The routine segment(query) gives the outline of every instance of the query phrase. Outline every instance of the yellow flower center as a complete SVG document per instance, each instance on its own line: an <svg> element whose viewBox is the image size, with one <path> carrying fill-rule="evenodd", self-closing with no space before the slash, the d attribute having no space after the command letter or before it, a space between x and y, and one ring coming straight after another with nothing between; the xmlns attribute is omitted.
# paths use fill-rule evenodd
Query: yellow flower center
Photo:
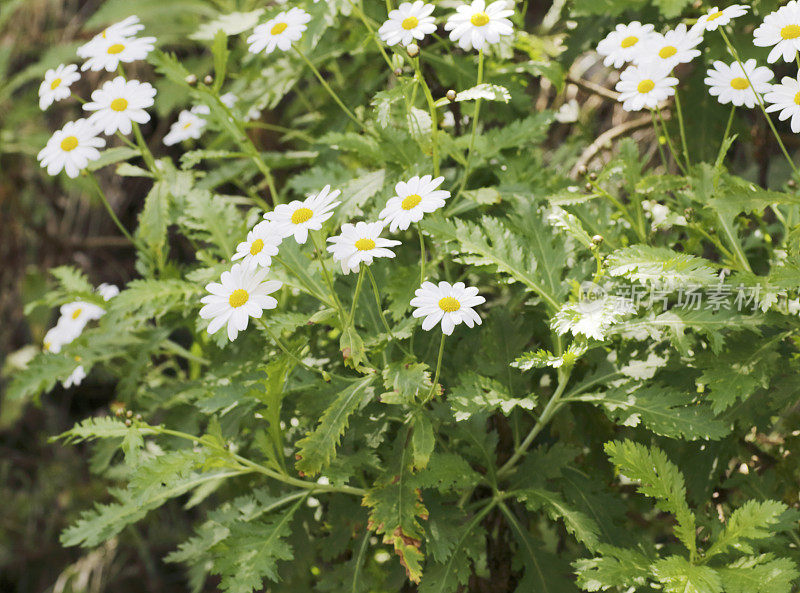
<svg viewBox="0 0 800 593"><path fill-rule="evenodd" d="M747 89L750 85L746 78L740 77L736 77L731 80L730 84L732 88L738 90L742 90Z"/></svg>
<svg viewBox="0 0 800 593"><path fill-rule="evenodd" d="M110 104L111 109L117 112L122 112L126 110L128 106L128 101L124 98L118 98L113 100Z"/></svg>
<svg viewBox="0 0 800 593"><path fill-rule="evenodd" d="M401 208L407 211L412 209L416 207L421 201L421 196L417 194L411 194L402 200L401 204Z"/></svg>
<svg viewBox="0 0 800 593"><path fill-rule="evenodd" d="M62 79L61 78L57 78L52 81L50 86L51 90L54 90L61 85L62 81Z"/></svg>
<svg viewBox="0 0 800 593"><path fill-rule="evenodd" d="M234 308L238 308L246 304L249 299L249 295L247 291L243 289L237 289L229 296L229 302L230 306Z"/></svg>
<svg viewBox="0 0 800 593"><path fill-rule="evenodd" d="M645 79L640 82L637 86L637 92L644 94L648 93L654 89L655 85L654 81L649 79Z"/></svg>
<svg viewBox="0 0 800 593"><path fill-rule="evenodd" d="M414 16L410 16L403 20L401 25L404 30L410 30L415 28L419 23L418 19Z"/></svg>
<svg viewBox="0 0 800 593"><path fill-rule="evenodd" d="M800 37L800 26L794 24L790 24L792 25L787 25L782 28L780 34L783 39L794 39Z"/></svg>
<svg viewBox="0 0 800 593"><path fill-rule="evenodd" d="M280 22L278 23L277 23L272 27L270 31L271 35L278 35L282 33L287 29L288 25L288 24L284 22Z"/></svg>
<svg viewBox="0 0 800 593"><path fill-rule="evenodd" d="M721 11L717 11L707 16L707 21L713 21L722 16L723 16L723 12Z"/></svg>
<svg viewBox="0 0 800 593"><path fill-rule="evenodd" d="M117 43L112 45L107 49L107 53L113 55L121 53L125 48L124 44L118 43Z"/></svg>
<svg viewBox="0 0 800 593"><path fill-rule="evenodd" d="M625 38L624 38L621 43L621 47L626 49L635 45L639 40L636 36L629 36Z"/></svg>
<svg viewBox="0 0 800 593"><path fill-rule="evenodd" d="M189 128L193 125L192 122L187 122L181 127L185 130Z"/></svg>
<svg viewBox="0 0 800 593"><path fill-rule="evenodd" d="M454 312L459 310L461 306L458 300L453 297L448 296L441 299L438 304L441 310L445 312Z"/></svg>
<svg viewBox="0 0 800 593"><path fill-rule="evenodd" d="M45 351L49 351L51 349L52 345L52 343L48 341L45 341L43 345Z"/></svg>
<svg viewBox="0 0 800 593"><path fill-rule="evenodd" d="M250 250L250 254L254 256L261 252L264 246L264 241L261 239L257 239L251 243Z"/></svg>
<svg viewBox="0 0 800 593"><path fill-rule="evenodd" d="M477 12L470 18L470 22L476 27L480 27L484 26L489 23L490 20L488 15L484 12Z"/></svg>
<svg viewBox="0 0 800 593"><path fill-rule="evenodd" d="M77 138L74 136L66 136L61 142L60 146L63 151L69 152L77 148L79 143Z"/></svg>
<svg viewBox="0 0 800 593"><path fill-rule="evenodd" d="M291 222L294 224L299 224L303 223L307 221L313 216L313 212L309 208L301 207L294 212L291 217Z"/></svg>
<svg viewBox="0 0 800 593"><path fill-rule="evenodd" d="M75 320L79 318L82 312L82 310L80 307L73 312L71 316L73 320Z"/></svg>
<svg viewBox="0 0 800 593"><path fill-rule="evenodd" d="M800 105L800 92L799 92L795 94L794 99L795 104Z"/></svg>
<svg viewBox="0 0 800 593"><path fill-rule="evenodd" d="M677 53L677 49L673 46L664 46L658 53L659 57L663 59L667 59L673 56Z"/></svg>
<svg viewBox="0 0 800 593"><path fill-rule="evenodd" d="M360 251L368 251L374 249L376 244L373 239L365 238L361 238L355 242L355 247Z"/></svg>

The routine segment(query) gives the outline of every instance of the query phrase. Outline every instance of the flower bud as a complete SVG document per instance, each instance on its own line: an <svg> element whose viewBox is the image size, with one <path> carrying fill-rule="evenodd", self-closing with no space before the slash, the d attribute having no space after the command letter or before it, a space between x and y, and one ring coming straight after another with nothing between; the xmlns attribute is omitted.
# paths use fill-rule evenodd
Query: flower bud
<svg viewBox="0 0 800 593"><path fill-rule="evenodd" d="M204 84L209 85L213 84L214 80L214 78L210 75L206 75L203 80Z"/></svg>
<svg viewBox="0 0 800 593"><path fill-rule="evenodd" d="M399 68L399 67L395 69L394 68L394 72L395 76L399 77L402 76L403 72L402 68Z"/></svg>
<svg viewBox="0 0 800 593"><path fill-rule="evenodd" d="M448 90L446 94L446 98L451 102L456 100L457 95L455 90L451 89L449 90Z"/></svg>
<svg viewBox="0 0 800 593"><path fill-rule="evenodd" d="M409 57L413 58L419 55L420 49L418 45L413 43L412 43L408 45L406 49L409 56Z"/></svg>
<svg viewBox="0 0 800 593"><path fill-rule="evenodd" d="M593 236L592 236L591 240L594 245L600 245L603 241L604 240L602 236L598 234L597 234Z"/></svg>
<svg viewBox="0 0 800 593"><path fill-rule="evenodd" d="M577 170L578 175L581 176L585 176L587 173L587 167L584 165L580 165Z"/></svg>
<svg viewBox="0 0 800 593"><path fill-rule="evenodd" d="M198 80L196 75L194 74L189 74L184 79L187 84L192 85L192 86L196 84Z"/></svg>

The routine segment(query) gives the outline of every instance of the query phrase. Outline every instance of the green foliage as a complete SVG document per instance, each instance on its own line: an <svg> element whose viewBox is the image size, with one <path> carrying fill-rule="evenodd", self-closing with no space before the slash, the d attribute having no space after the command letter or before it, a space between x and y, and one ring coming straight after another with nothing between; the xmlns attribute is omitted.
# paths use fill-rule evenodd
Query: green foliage
<svg viewBox="0 0 800 593"><path fill-rule="evenodd" d="M131 192L126 211L111 202L133 240L120 257L121 293L106 300L94 286L102 273L61 265L25 306L30 317L80 299L103 309L52 353L32 347L10 361L3 405L56 400L79 365L89 374L77 397L63 399L82 414L77 424L54 440L90 455L91 485L72 499L86 502L60 537L65 546L123 545L137 554L154 547L155 527L170 527L168 561L183 564L193 592L218 588L227 593L317 591L456 593L463 591L790 593L798 580L797 499L798 295L800 280L800 197L769 161L750 167L750 145L771 154L753 113L735 112L731 124L740 135L754 129L756 142L722 141L726 111L709 105L698 74L714 59L731 60L721 40L708 34L694 69L676 69L684 110L670 97L658 135L609 104L611 82L586 52L621 21L651 22L659 32L702 13L686 0L578 0L545 6L516 2L513 35L479 53L463 51L446 38L420 40L420 54L383 43L375 31L387 17L384 2L293 2L312 18L291 51L252 54L246 41L255 26L277 16L284 6L183 0L173 3L146 0L135 8L162 48L128 71L158 86L154 118L127 142L114 137L92 166L103 188ZM259 252L255 244L236 250L269 211L278 214L328 185L341 192L329 217L312 226L307 241L284 231L265 277L281 282L274 309L263 308L232 341L224 328L209 336L209 309L254 312L227 293L201 315L204 299L239 255ZM440 176L445 205L383 235L400 243L351 274L326 249L345 223L377 221L403 180ZM423 281L459 283L478 289L480 323L459 323L442 341L440 324L425 332L410 302ZM205 119L203 136L166 148L157 136L184 108ZM33 81L58 52L0 86L0 94L35 106ZM47 114L49 128L0 136L28 144L20 154L36 154L58 118L81 110L67 100ZM759 293L748 302L687 307L686 290L709 295L726 287ZM87 26L103 26L129 14L129 1L106 1ZM87 180L58 177L58 191L82 197ZM435 2L439 25L453 7ZM679 125L690 130L685 157ZM84 95L93 77L75 85Z"/></svg>

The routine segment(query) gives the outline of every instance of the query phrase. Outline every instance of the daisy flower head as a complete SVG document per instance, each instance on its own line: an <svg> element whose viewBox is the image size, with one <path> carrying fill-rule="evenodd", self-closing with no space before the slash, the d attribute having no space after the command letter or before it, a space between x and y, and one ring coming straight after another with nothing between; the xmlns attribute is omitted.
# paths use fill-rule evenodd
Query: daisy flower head
<svg viewBox="0 0 800 593"><path fill-rule="evenodd" d="M96 288L96 292L102 297L104 301L108 301L113 298L117 296L120 292L119 288L115 285L107 283L102 283Z"/></svg>
<svg viewBox="0 0 800 593"><path fill-rule="evenodd" d="M450 39L458 44L465 51L472 49L481 50L488 44L494 44L499 42L501 36L507 36L513 33L513 23L507 18L514 13L505 0L496 0L487 6L486 0L472 0L472 3L465 3L457 7L456 12L449 17L445 25L445 30L450 31Z"/></svg>
<svg viewBox="0 0 800 593"><path fill-rule="evenodd" d="M731 103L736 106L744 105L751 109L757 104L756 92L762 94L769 92L773 86L769 83L773 76L772 71L766 67L758 67L755 59L751 59L744 62L744 70L737 61L729 65L719 61L715 61L712 68L707 71L707 76L704 81L709 87L709 93L717 98L721 104Z"/></svg>
<svg viewBox="0 0 800 593"><path fill-rule="evenodd" d="M82 365L78 365L68 378L61 382L64 389L68 389L74 386L79 386L86 377L87 375L83 366Z"/></svg>
<svg viewBox="0 0 800 593"><path fill-rule="evenodd" d="M232 258L233 261L241 259L244 266L268 268L271 264L271 257L278 254L278 247L282 241L282 235L278 233L273 224L267 221L261 221L250 230L245 241L239 243Z"/></svg>
<svg viewBox="0 0 800 593"><path fill-rule="evenodd" d="M384 208L380 213L379 218L389 225L391 233L400 230L406 230L412 222L416 223L427 213L433 212L444 206L446 199L450 197L450 191L436 189L443 183L445 177L438 177L434 179L430 174L422 177L415 176L405 182L396 183L395 189L396 195L389 200Z"/></svg>
<svg viewBox="0 0 800 593"><path fill-rule="evenodd" d="M78 48L77 53L79 57L86 58L92 56L96 46L103 44L103 40L114 37L128 38L133 36L145 28L144 27L137 16L133 15L117 23L111 25L94 37L89 42Z"/></svg>
<svg viewBox="0 0 800 593"><path fill-rule="evenodd" d="M796 133L800 132L800 72L796 78L786 77L782 79L780 84L775 84L771 86L771 90L764 95L765 102L769 104L766 109L767 112L779 112L778 117L781 122L790 119L791 130Z"/></svg>
<svg viewBox="0 0 800 593"><path fill-rule="evenodd" d="M98 38L96 43L91 42L85 46L84 56L88 60L82 65L81 70L99 71L104 69L108 72L115 72L121 63L128 63L144 59L154 49L155 37L138 38L134 37L123 37L116 34Z"/></svg>
<svg viewBox="0 0 800 593"><path fill-rule="evenodd" d="M433 33L436 29L435 19L431 15L434 9L433 4L427 4L421 0L416 0L412 2L402 2L398 8L389 12L387 21L382 24L379 30L379 37L389 46L399 43L404 46L408 46L414 40L420 41L427 35Z"/></svg>
<svg viewBox="0 0 800 593"><path fill-rule="evenodd" d="M685 24L681 23L674 29L664 34L653 33L645 43L643 47L643 51L633 59L638 64L650 62L663 65L666 69L671 70L678 64L690 62L702 53L697 47L703 40L702 36L694 30L689 30Z"/></svg>
<svg viewBox="0 0 800 593"><path fill-rule="evenodd" d="M186 140L200 138L207 124L206 120L188 110L184 110L179 113L178 120L172 124L170 130L165 136L163 141L166 146L171 146Z"/></svg>
<svg viewBox="0 0 800 593"><path fill-rule="evenodd" d="M97 160L100 156L98 149L105 146L105 140L98 137L99 131L84 118L65 124L63 128L55 132L46 145L37 155L42 167L46 167L48 174L53 176L64 170L71 179L78 176L81 170L85 169L91 161Z"/></svg>
<svg viewBox="0 0 800 593"><path fill-rule="evenodd" d="M148 83L143 83L136 80L127 80L120 76L112 80L105 82L101 88L94 91L91 96L92 101L84 104L82 109L92 112L88 120L107 135L112 135L118 131L126 135L132 133L132 122L143 124L150 120L150 116L144 109L153 106L156 90Z"/></svg>
<svg viewBox="0 0 800 593"><path fill-rule="evenodd" d="M768 63L775 63L781 56L786 63L794 60L797 53L800 49L800 6L795 2L790 2L774 12L767 15L762 23L754 32L754 45L761 47L772 47L767 59Z"/></svg>
<svg viewBox="0 0 800 593"><path fill-rule="evenodd" d="M298 244L303 244L307 241L310 230L320 230L323 223L333 215L333 209L341 203L335 199L341 194L340 190L331 191L330 185L326 185L318 194L309 196L306 200L302 201L295 200L287 204L280 204L271 212L264 215L265 219L275 224L275 229L281 237L287 237L293 235Z"/></svg>
<svg viewBox="0 0 800 593"><path fill-rule="evenodd" d="M282 12L273 18L262 24L255 27L252 34L247 39L250 53L257 54L263 52L270 55L276 47L283 51L291 49L293 43L300 40L303 32L307 29L307 24L311 19L311 15L302 9L295 7L287 11Z"/></svg>
<svg viewBox="0 0 800 593"><path fill-rule="evenodd" d="M42 111L46 110L53 102L62 100L70 96L71 92L70 87L73 83L80 79L77 66L73 64L66 65L62 64L56 68L47 70L43 80L39 88L39 106Z"/></svg>
<svg viewBox="0 0 800 593"><path fill-rule="evenodd" d="M695 26L698 30L713 31L719 27L727 24L732 20L741 16L747 13L748 9L747 5L741 5L735 4L720 10L718 7L713 7L705 14L699 18Z"/></svg>
<svg viewBox="0 0 800 593"><path fill-rule="evenodd" d="M415 309L412 314L415 318L425 317L422 323L422 329L428 331L441 321L441 329L445 335L451 335L456 325L464 323L471 328L476 324L481 325L481 317L472 308L485 302L485 298L478 295L478 289L474 287L467 287L462 281L452 284L442 281L437 284L425 281L415 292L415 297L409 302Z"/></svg>
<svg viewBox="0 0 800 593"><path fill-rule="evenodd" d="M631 62L641 55L643 48L653 34L653 24L642 24L636 20L628 24L618 24L613 31L602 40L597 47L598 54L604 57L604 65L619 68L627 62Z"/></svg>
<svg viewBox="0 0 800 593"><path fill-rule="evenodd" d="M80 334L74 328L64 323L58 323L55 327L51 328L45 335L43 339L43 347L44 352L59 353L64 345L68 344L74 340Z"/></svg>
<svg viewBox="0 0 800 593"><path fill-rule="evenodd" d="M400 245L400 241L386 239L379 237L386 224L382 221L369 223L361 221L354 225L350 223L342 225L341 234L327 239L330 244L327 249L333 256L334 261L340 262L343 273L358 272L361 262L371 266L374 258L386 257L394 258L396 254L389 248Z"/></svg>
<svg viewBox="0 0 800 593"><path fill-rule="evenodd" d="M266 280L267 269L251 267L241 264L234 264L231 269L222 273L220 282L209 283L205 288L210 294L200 299L205 306L200 310L200 318L211 320L207 330L209 334L214 334L227 324L227 334L230 341L235 341L239 332L247 328L250 317L260 318L264 309L274 309L277 305L277 300L269 295L281 288L282 283L274 280Z"/></svg>
<svg viewBox="0 0 800 593"><path fill-rule="evenodd" d="M618 100L623 103L623 109L627 111L639 111L645 108L655 109L660 102L675 94L675 87L678 83L678 79L670 76L668 67L662 64L647 63L636 66L630 66L621 73L620 79L615 88L620 94Z"/></svg>
<svg viewBox="0 0 800 593"><path fill-rule="evenodd" d="M57 325L61 325L66 330L77 330L77 335L81 332L88 322L99 319L105 314L105 310L101 307L97 305L83 301L76 301L60 306L60 312L61 316Z"/></svg>

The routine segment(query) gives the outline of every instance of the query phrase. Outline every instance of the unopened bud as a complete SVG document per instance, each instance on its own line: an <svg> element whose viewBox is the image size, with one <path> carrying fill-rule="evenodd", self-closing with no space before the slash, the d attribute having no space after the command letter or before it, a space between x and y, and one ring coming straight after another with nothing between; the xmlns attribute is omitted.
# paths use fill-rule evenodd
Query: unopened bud
<svg viewBox="0 0 800 593"><path fill-rule="evenodd" d="M597 234L593 236L592 236L591 240L594 245L600 245L603 241L604 240L602 236L598 234Z"/></svg>
<svg viewBox="0 0 800 593"><path fill-rule="evenodd" d="M209 85L213 84L214 80L214 78L210 75L206 75L204 78L204 84Z"/></svg>
<svg viewBox="0 0 800 593"><path fill-rule="evenodd" d="M406 49L409 56L409 57L413 58L419 55L420 49L418 45L413 43L412 43L408 45Z"/></svg>
<svg viewBox="0 0 800 593"><path fill-rule="evenodd" d="M577 170L578 175L583 176L585 176L587 173L587 167L584 165L580 165Z"/></svg>
<svg viewBox="0 0 800 593"><path fill-rule="evenodd" d="M793 179L789 179L787 183L787 186L792 189L795 189L797 186L797 182Z"/></svg>
<svg viewBox="0 0 800 593"><path fill-rule="evenodd" d="M455 90L451 89L449 90L448 90L446 94L446 98L451 102L456 100L457 95Z"/></svg>
<svg viewBox="0 0 800 593"><path fill-rule="evenodd" d="M584 187L587 192L591 192L593 187L591 183L589 182L587 182Z"/></svg>
<svg viewBox="0 0 800 593"><path fill-rule="evenodd" d="M596 172L592 171L593 172L589 173L588 177L591 181L595 181L596 180L598 176Z"/></svg>
<svg viewBox="0 0 800 593"><path fill-rule="evenodd" d="M132 421L130 419L126 419L125 421L125 425L128 427L132 426Z"/></svg>
<svg viewBox="0 0 800 593"><path fill-rule="evenodd" d="M194 74L189 74L184 79L186 83L190 85L194 85L196 84L198 80L196 75Z"/></svg>
<svg viewBox="0 0 800 593"><path fill-rule="evenodd" d="M399 67L394 70L394 72L395 76L399 77L402 76L403 72L403 70Z"/></svg>

